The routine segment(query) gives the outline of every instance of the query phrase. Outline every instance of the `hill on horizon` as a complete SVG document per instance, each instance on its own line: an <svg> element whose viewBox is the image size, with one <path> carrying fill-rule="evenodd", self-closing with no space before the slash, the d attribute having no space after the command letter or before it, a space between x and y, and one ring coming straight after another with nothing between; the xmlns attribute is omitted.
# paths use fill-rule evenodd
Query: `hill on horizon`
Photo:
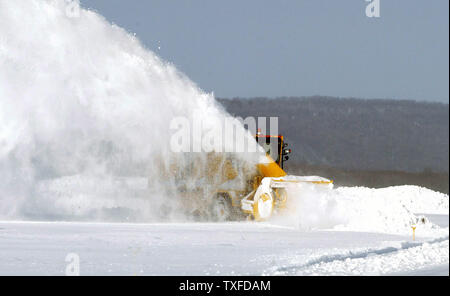
<svg viewBox="0 0 450 296"><path fill-rule="evenodd" d="M301 164L327 166L355 170L384 170L414 172L449 172L449 104L399 100L379 99L361 99L314 96L314 97L247 98L217 99L231 115L245 118L249 116L279 117L279 133L284 135L292 150L289 162L295 165Z"/></svg>

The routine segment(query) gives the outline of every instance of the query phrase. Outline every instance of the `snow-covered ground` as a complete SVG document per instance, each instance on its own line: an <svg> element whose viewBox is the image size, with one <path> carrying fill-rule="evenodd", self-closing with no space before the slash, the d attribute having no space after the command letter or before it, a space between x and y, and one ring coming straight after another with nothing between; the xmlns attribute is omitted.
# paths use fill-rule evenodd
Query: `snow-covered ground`
<svg viewBox="0 0 450 296"><path fill-rule="evenodd" d="M214 223L163 223L157 224L50 222L0 222L0 275L64 275L68 264L65 260L68 253L75 253L80 257L80 275L445 275L449 275L448 196L418 187L410 186L383 189L351 188L339 188L335 203L346 205L343 193L371 217L375 217L388 197L393 208L415 204L414 211L419 211L426 222L417 224L415 242L412 238L412 228L409 233L399 231L400 220L406 217L388 217L390 212L380 216L381 220L393 223L392 231L386 231L389 224L374 220L371 228L368 221L352 230L354 223L350 218L346 223L328 228L307 229L276 221L262 223L246 222ZM364 200L373 208L372 213L363 206Z"/></svg>
<svg viewBox="0 0 450 296"><path fill-rule="evenodd" d="M381 189L357 188L339 188L326 192L316 192L314 188L289 188L289 212L276 215L270 222L194 223L178 205L179 199L172 203L163 192L173 192L178 186L155 181L171 167L170 159L190 164L189 157L181 155L174 158L171 144L172 124L167 120L182 117L189 122L204 121L200 136L208 136L213 129L216 135L222 134L221 124L231 119L210 93L205 93L172 65L141 45L136 36L110 23L94 11L80 9L76 15L68 12L68 0L0 0L0 220L0 270L0 275L64 275L67 267L80 258L80 275L231 275L430 274L448 274L449 260L448 196L424 188L405 186ZM230 137L222 141L233 145L246 142L244 137ZM256 165L250 158L242 157L238 162ZM203 142L202 137L193 137L193 145ZM412 225L416 226L416 241L412 240ZM147 224L161 221L173 222L162 224ZM202 164L209 160L204 152ZM147 222L134 225L128 222Z"/></svg>

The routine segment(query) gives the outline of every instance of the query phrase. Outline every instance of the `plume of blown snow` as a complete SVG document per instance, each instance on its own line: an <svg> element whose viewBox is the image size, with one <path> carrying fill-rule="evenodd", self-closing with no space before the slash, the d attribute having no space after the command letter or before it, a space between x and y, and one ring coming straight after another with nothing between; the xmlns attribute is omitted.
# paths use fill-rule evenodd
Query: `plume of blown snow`
<svg viewBox="0 0 450 296"><path fill-rule="evenodd" d="M158 176L167 159L171 158L169 146L170 120L180 115L191 121L196 115L213 124L226 120L227 114L220 108L211 94L205 93L172 65L164 61L141 45L138 39L121 28L111 24L96 12L80 9L78 18L67 15L67 2L63 0L0 0L0 180L0 219L90 219L114 219L119 216L127 218L141 216L144 221L174 215L169 209L177 207L177 201L164 197L168 184L156 184L153 189L145 185L147 181ZM129 207L140 211L139 215L129 213Z"/></svg>

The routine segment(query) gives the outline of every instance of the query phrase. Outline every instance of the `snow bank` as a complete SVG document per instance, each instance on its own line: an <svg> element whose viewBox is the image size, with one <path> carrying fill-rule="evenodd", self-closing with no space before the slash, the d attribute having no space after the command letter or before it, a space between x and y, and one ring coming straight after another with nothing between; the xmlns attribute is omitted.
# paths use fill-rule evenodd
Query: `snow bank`
<svg viewBox="0 0 450 296"><path fill-rule="evenodd" d="M346 231L377 232L394 234L411 235L412 231L412 224L417 226L416 232L418 236L429 237L448 235L448 228L443 229L430 222L426 214L449 214L449 199L447 195L417 186L400 186L377 189L361 187L343 187L335 189L320 189L316 186L306 185L300 186L293 186L288 189L291 200L287 211L281 211L274 220L274 223L293 225L303 230L311 230L330 229Z"/></svg>
<svg viewBox="0 0 450 296"><path fill-rule="evenodd" d="M335 227L334 229L364 231L369 231L399 234L412 234L411 226L415 224L418 229L416 231L422 235L443 235L438 226L434 225L425 217L419 214L449 214L449 196L428 189L415 186L397 186L385 188L374 189L359 187L343 187L335 190L336 199L346 210L346 214L348 217L347 223Z"/></svg>
<svg viewBox="0 0 450 296"><path fill-rule="evenodd" d="M364 188L357 188L342 187L337 189L343 195L355 193L365 196L372 196L378 199L384 199L388 202L394 203L399 203L413 213L432 214L436 214L449 215L449 195L431 190L430 189L418 186L405 185L403 186L399 186L376 189Z"/></svg>

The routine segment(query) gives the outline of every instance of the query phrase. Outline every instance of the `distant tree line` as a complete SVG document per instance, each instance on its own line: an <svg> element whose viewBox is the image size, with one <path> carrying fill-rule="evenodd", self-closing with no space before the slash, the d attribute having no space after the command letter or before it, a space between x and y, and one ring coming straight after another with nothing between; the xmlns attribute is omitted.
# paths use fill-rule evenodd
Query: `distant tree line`
<svg viewBox="0 0 450 296"><path fill-rule="evenodd" d="M292 169L304 167L325 167L357 171L396 171L410 173L442 173L448 176L449 168L449 104L410 101L377 99L372 100L315 96L316 97L247 98L217 99L231 115L243 117L252 116L279 117L279 132L285 136L293 151L288 164Z"/></svg>

